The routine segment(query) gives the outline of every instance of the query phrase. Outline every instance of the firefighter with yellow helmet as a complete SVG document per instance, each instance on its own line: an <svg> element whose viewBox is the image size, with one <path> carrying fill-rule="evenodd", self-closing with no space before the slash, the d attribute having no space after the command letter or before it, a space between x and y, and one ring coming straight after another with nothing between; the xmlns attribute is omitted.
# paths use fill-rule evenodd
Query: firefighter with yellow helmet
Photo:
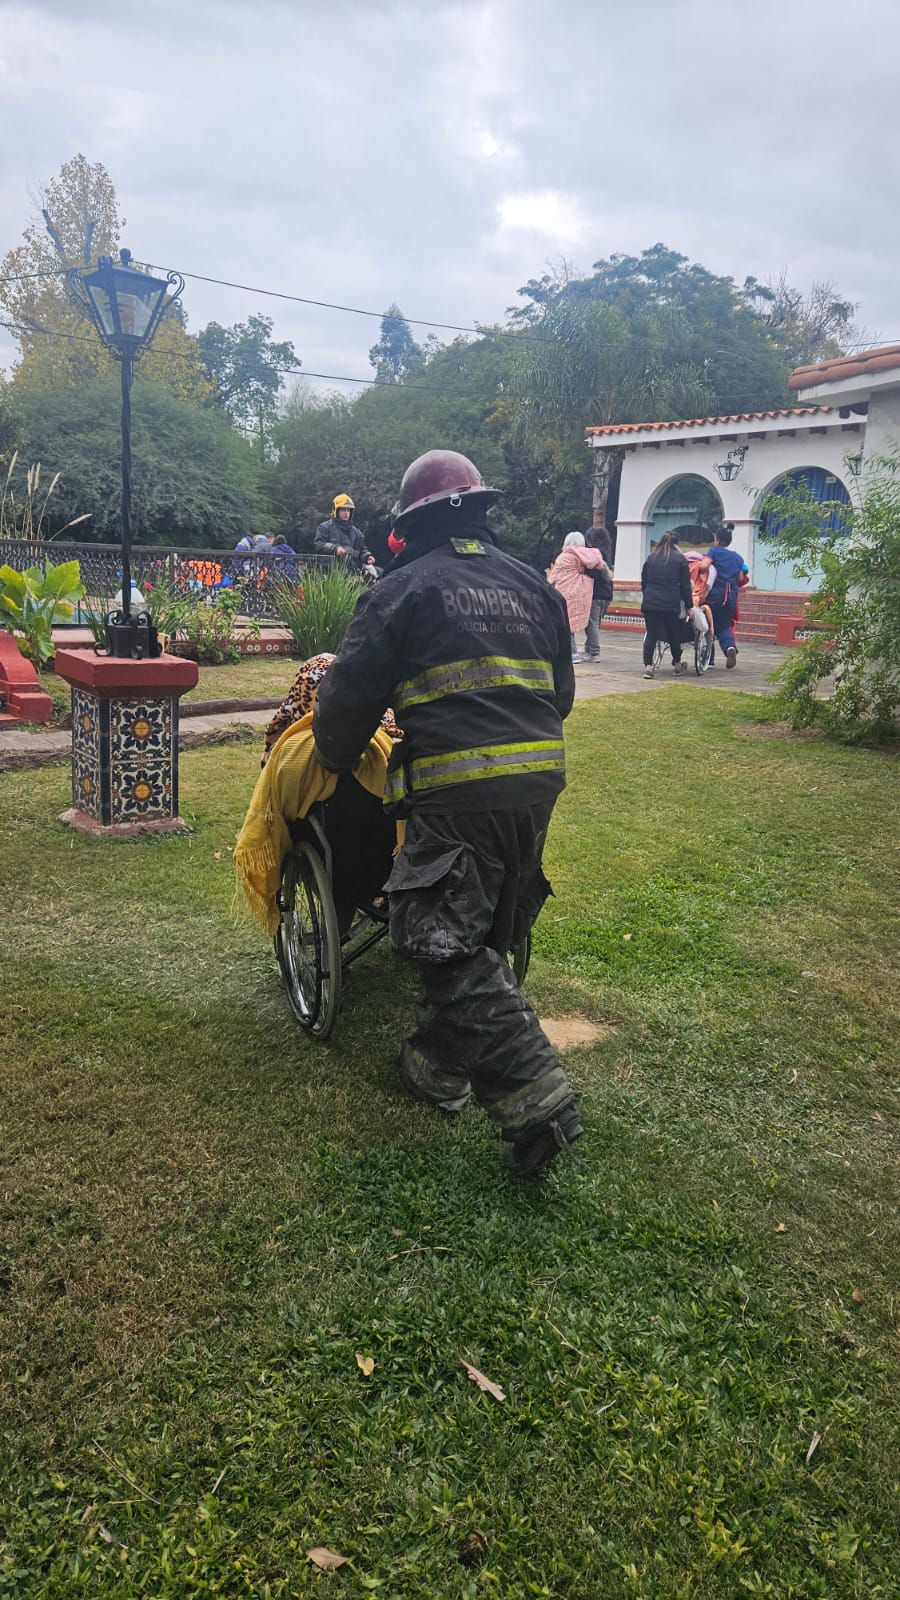
<svg viewBox="0 0 900 1600"><path fill-rule="evenodd" d="M338 493L332 502L332 515L318 526L315 537L314 548L317 554L344 559L354 566L360 568L373 560L367 548L364 534L353 524L354 502L348 493Z"/></svg>

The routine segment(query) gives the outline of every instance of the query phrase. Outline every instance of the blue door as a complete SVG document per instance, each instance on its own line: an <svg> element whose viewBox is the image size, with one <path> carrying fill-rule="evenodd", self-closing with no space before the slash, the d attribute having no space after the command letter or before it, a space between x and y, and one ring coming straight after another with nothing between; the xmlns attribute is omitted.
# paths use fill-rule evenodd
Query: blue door
<svg viewBox="0 0 900 1600"><path fill-rule="evenodd" d="M791 562L780 561L772 547L773 538L784 526L785 518L766 513L761 520L756 537L753 583L758 589L805 593L817 588L821 575L817 568L809 577L798 577ZM835 503L825 526L837 532L843 522L842 507L850 505L850 498L845 486L835 475L818 466L791 470L770 491L775 493L800 485L805 486L818 503Z"/></svg>

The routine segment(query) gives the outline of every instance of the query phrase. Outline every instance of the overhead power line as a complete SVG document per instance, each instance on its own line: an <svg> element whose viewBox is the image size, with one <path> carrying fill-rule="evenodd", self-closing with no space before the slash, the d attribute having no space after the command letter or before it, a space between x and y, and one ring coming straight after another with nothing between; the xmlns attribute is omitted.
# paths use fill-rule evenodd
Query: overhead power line
<svg viewBox="0 0 900 1600"><path fill-rule="evenodd" d="M259 286L251 285L151 263L141 263L154 272L167 273L175 270L184 278L233 289L250 294L381 320L387 312L342 304ZM403 321L409 324L479 336L483 336L485 328L497 326L493 323L481 325L464 325L433 319L419 318L400 312ZM67 268L54 268L32 273L14 274L0 278L1 284L65 275ZM522 328L502 328L501 332L542 343L547 336ZM867 340L865 348L873 348L900 342L896 339ZM372 382L366 379L347 379L340 381Z"/></svg>

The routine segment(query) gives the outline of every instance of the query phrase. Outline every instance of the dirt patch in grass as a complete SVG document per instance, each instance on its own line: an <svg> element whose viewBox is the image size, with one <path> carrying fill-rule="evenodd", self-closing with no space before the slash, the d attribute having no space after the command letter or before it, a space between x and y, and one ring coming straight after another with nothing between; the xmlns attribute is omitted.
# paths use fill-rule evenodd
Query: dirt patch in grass
<svg viewBox="0 0 900 1600"><path fill-rule="evenodd" d="M541 1018L541 1026L555 1049L562 1050L569 1048L582 1047L596 1042L609 1032L609 1028L580 1017L570 1016Z"/></svg>
<svg viewBox="0 0 900 1600"><path fill-rule="evenodd" d="M787 723L771 721L754 722L738 724L735 731L740 737L757 739L763 741L822 741L825 737L823 730L816 728L792 729Z"/></svg>

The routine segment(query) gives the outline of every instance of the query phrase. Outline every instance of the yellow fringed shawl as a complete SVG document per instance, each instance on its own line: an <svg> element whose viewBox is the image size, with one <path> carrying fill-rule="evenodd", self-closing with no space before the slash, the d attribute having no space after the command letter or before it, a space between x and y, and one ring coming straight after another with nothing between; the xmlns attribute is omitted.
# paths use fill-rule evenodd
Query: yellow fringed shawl
<svg viewBox="0 0 900 1600"><path fill-rule="evenodd" d="M291 847L290 823L305 816L314 803L328 799L335 791L338 776L323 768L316 755L311 712L287 728L274 746L256 784L233 856L238 879L252 914L270 936L276 932L279 921L277 899L283 859ZM392 741L383 729L378 727L362 759L353 770L353 777L379 800L383 795Z"/></svg>

